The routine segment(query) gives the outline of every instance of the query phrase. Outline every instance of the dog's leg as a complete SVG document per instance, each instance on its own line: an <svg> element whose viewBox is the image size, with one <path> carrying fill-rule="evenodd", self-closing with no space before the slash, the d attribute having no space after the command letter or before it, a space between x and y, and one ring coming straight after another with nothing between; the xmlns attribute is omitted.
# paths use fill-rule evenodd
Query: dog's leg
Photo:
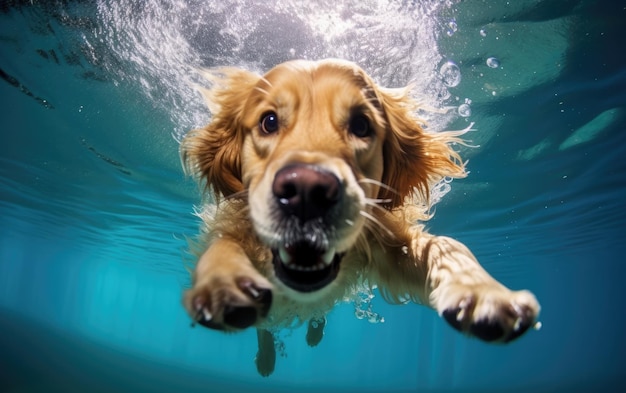
<svg viewBox="0 0 626 393"><path fill-rule="evenodd" d="M193 275L193 286L184 294L184 304L189 313L197 323L210 328L222 330L233 330L246 328L255 324L258 319L266 316L271 305L272 297L272 284L255 269L242 248L234 241L224 238L215 239L199 260Z"/></svg>
<svg viewBox="0 0 626 393"><path fill-rule="evenodd" d="M316 346L320 343L322 339L324 334L324 330L326 323L326 319L323 315L322 317L309 320L308 325L306 337L307 344L312 347Z"/></svg>
<svg viewBox="0 0 626 393"><path fill-rule="evenodd" d="M255 361L258 373L262 376L266 377L272 374L275 367L276 353L274 336L270 331L263 329L257 329L258 351Z"/></svg>
<svg viewBox="0 0 626 393"><path fill-rule="evenodd" d="M425 267L425 293L431 306L452 326L459 331L475 336L486 341L501 342L508 342L522 335L527 329L535 324L540 308L533 294L528 291L511 291L493 278L482 268L474 256L466 246L451 238L433 236L420 232L413 240L413 250L416 260Z"/></svg>

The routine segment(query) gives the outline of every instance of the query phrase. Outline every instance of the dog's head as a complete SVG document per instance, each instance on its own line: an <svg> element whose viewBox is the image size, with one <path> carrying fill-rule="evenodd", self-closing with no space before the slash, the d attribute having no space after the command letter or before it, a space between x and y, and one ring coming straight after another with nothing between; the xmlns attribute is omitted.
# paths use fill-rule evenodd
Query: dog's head
<svg viewBox="0 0 626 393"><path fill-rule="evenodd" d="M247 197L254 228L261 241L272 250L275 275L287 287L301 293L315 292L325 287L338 276L343 256L352 248L365 227L371 229L379 224L377 218L386 212L400 208L407 198L417 194L428 197L430 184L445 176L463 177L464 171L458 155L448 146L453 137L424 132L412 113L416 108L404 91L379 88L366 73L353 63L335 60L317 62L295 61L281 64L262 76L238 69L222 69L206 74L213 84L205 93L213 118L207 127L191 132L182 143L182 155L188 169L204 178L217 197Z"/></svg>

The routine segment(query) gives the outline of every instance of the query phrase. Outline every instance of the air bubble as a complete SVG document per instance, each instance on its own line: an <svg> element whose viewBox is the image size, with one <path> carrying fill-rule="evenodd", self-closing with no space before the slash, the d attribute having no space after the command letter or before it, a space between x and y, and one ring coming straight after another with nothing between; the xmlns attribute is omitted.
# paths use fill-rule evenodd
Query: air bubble
<svg viewBox="0 0 626 393"><path fill-rule="evenodd" d="M479 32L482 37L486 37L487 35L487 33L485 29L481 29L480 32Z"/></svg>
<svg viewBox="0 0 626 393"><path fill-rule="evenodd" d="M443 83L448 87L454 87L460 84L461 78L461 74L460 69L453 61L449 61L444 63L440 69L440 73Z"/></svg>
<svg viewBox="0 0 626 393"><path fill-rule="evenodd" d="M493 57L489 57L486 61L487 66L488 66L491 68L497 68L500 66L500 62L497 58Z"/></svg>
<svg viewBox="0 0 626 393"><path fill-rule="evenodd" d="M465 103L463 104L461 104L458 108L458 114L462 117L469 117L471 114L471 106Z"/></svg>
<svg viewBox="0 0 626 393"><path fill-rule="evenodd" d="M458 109L457 110L459 115L463 117L469 117L471 114L471 108L470 106L472 102L469 98L465 98L463 104L459 105Z"/></svg>
<svg viewBox="0 0 626 393"><path fill-rule="evenodd" d="M458 30L458 26L455 20L453 18L448 24L448 26L447 35L450 36L454 35Z"/></svg>
<svg viewBox="0 0 626 393"><path fill-rule="evenodd" d="M384 318L376 314L371 314L373 315L369 315L368 319L368 323L369 322L373 324L379 323L383 323L384 322Z"/></svg>
<svg viewBox="0 0 626 393"><path fill-rule="evenodd" d="M354 299L355 313L356 319L364 319L373 324L378 323L384 323L384 317L374 311L373 311L371 302L374 296L370 289L362 289L355 295L357 295Z"/></svg>

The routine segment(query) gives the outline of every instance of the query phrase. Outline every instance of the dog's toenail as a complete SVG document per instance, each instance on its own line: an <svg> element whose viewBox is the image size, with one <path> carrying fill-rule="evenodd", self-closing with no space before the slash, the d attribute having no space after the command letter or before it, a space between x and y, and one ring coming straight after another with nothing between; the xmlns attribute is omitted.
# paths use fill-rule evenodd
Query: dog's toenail
<svg viewBox="0 0 626 393"><path fill-rule="evenodd" d="M260 312L261 316L265 316L268 311L272 301L272 293L270 289L262 288L258 287L253 281L247 278L243 278L238 281L238 285L240 289L258 303L261 307Z"/></svg>
<svg viewBox="0 0 626 393"><path fill-rule="evenodd" d="M456 316L456 320L459 322L461 322L464 318L465 317L466 309L464 308L460 308Z"/></svg>
<svg viewBox="0 0 626 393"><path fill-rule="evenodd" d="M205 321L211 321L213 318L212 314L209 311L205 306L202 310L202 313Z"/></svg>
<svg viewBox="0 0 626 393"><path fill-rule="evenodd" d="M205 305L205 300L204 298L200 296L196 296L193 300L193 304L194 310L198 311L196 312L201 312Z"/></svg>
<svg viewBox="0 0 626 393"><path fill-rule="evenodd" d="M248 289L250 293L254 298L258 298L259 297L259 293L254 287L250 286Z"/></svg>

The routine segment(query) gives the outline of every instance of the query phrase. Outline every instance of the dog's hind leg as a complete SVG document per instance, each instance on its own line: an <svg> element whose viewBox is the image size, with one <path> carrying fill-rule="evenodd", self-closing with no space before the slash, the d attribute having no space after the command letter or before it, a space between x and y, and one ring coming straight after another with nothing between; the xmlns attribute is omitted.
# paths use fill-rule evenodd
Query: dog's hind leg
<svg viewBox="0 0 626 393"><path fill-rule="evenodd" d="M308 327L306 337L307 344L312 347L317 346L323 338L325 325L326 325L326 318L323 316L319 318L312 318L308 323Z"/></svg>
<svg viewBox="0 0 626 393"><path fill-rule="evenodd" d="M266 377L272 374L274 370L276 357L275 340L274 336L270 331L263 329L257 329L258 349L255 361L257 369L260 375Z"/></svg>

